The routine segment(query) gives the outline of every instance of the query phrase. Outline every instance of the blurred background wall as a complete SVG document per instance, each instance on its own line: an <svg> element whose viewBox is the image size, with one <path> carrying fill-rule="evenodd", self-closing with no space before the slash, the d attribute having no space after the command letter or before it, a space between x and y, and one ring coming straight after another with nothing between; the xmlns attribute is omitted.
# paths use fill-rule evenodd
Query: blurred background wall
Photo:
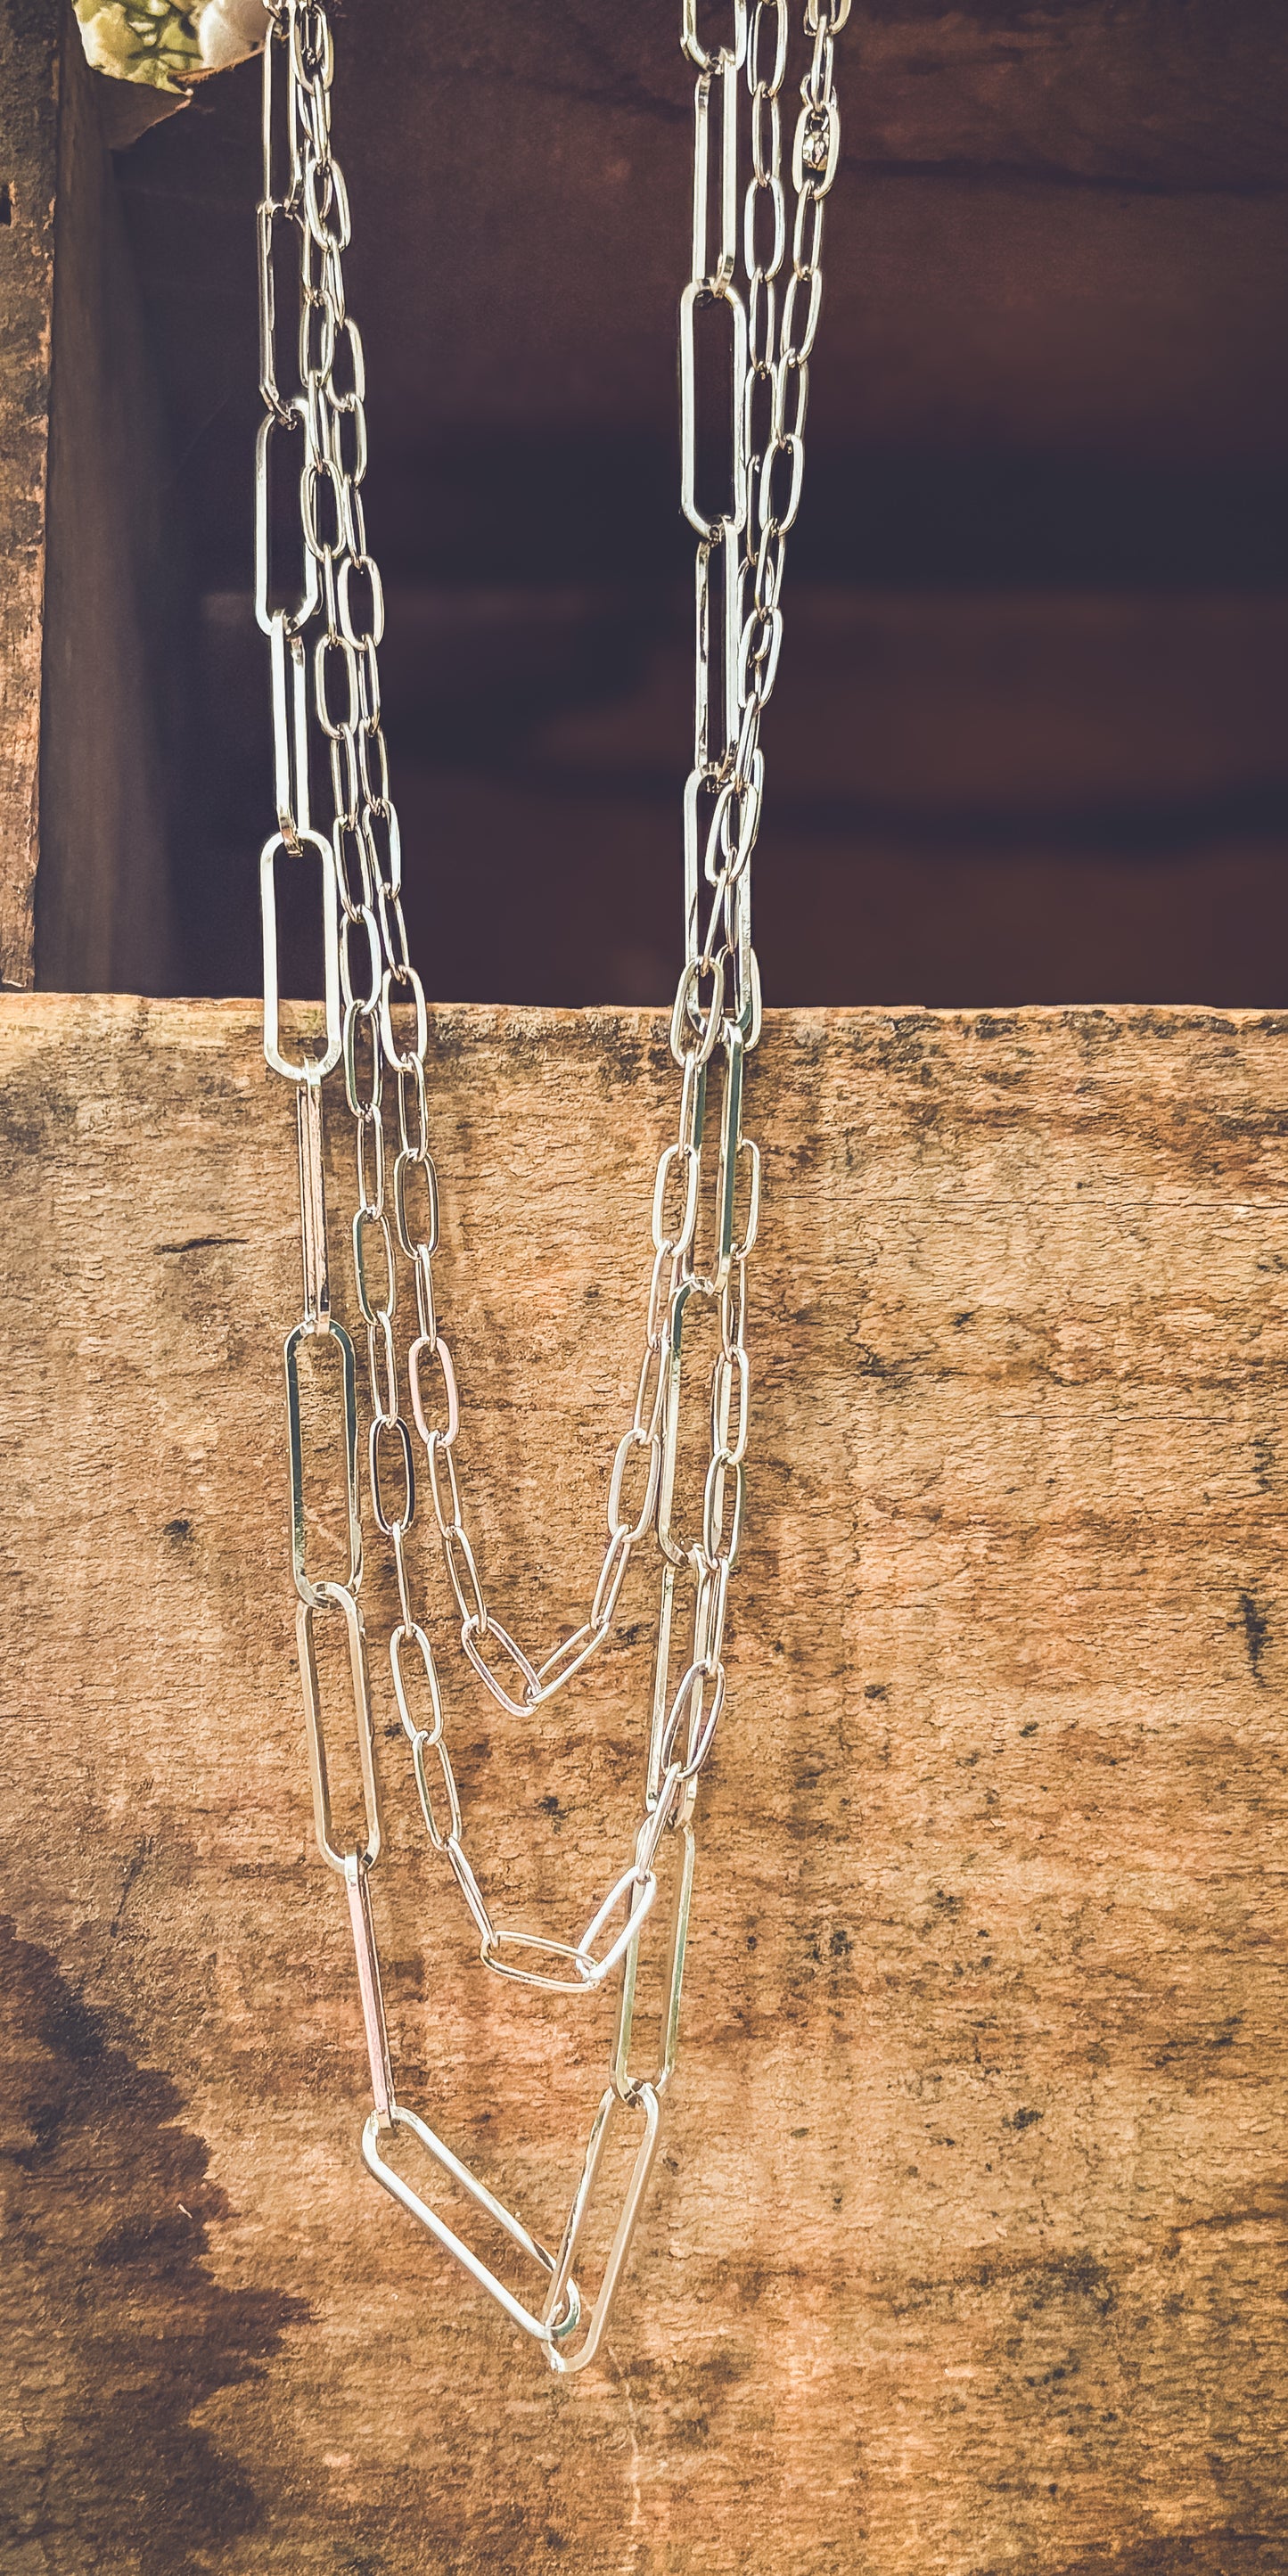
<svg viewBox="0 0 1288 2576"><path fill-rule="evenodd" d="M768 786L758 865L757 928L767 1001L787 1004L1140 1000L1288 1004L1288 517L1284 496L1288 414L1288 23L1279 0L857 1L839 52L846 158L829 207L824 318L813 371L804 504L789 556L783 672L765 723ZM687 262L690 89L668 0L506 0L442 9L418 0L357 0L337 15L336 140L353 203L350 304L366 339L371 456L364 500L389 599L384 691L415 954L433 997L567 1003L669 1000L680 958L680 786L687 756L692 537L678 514L674 307ZM251 613L251 460L258 409L254 248L259 70L248 63L116 156L115 171L169 422L166 508L190 581L189 723L173 862L183 989L242 993L257 988L256 856L270 819L266 654Z"/></svg>

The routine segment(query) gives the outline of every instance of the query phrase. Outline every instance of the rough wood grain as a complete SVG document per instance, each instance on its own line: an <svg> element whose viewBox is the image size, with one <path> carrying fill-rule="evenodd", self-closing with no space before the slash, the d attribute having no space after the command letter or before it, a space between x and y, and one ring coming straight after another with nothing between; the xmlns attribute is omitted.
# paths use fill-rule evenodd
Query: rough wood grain
<svg viewBox="0 0 1288 2576"><path fill-rule="evenodd" d="M28 998L0 1018L6 1349L3 1793L7 1898L4 2305L19 2397L5 2413L4 2566L19 2576L186 2569L697 2576L1269 2576L1288 2565L1284 2075L1288 1019L1193 1012L790 1014L771 1019L751 1090L769 1190L755 1294L756 1462L729 1711L707 1793L685 2047L662 2170L603 2373L554 2387L356 2167L361 2052L341 1905L311 1850L287 1595L276 1335L296 1310L289 1105L262 1071L251 1007ZM443 1269L486 1549L520 1631L555 1629L586 1583L608 1439L631 1383L648 1181L671 1085L659 1023L641 1014L434 1013L430 1093L448 1247ZM567 2185L594 2042L471 1975L455 1914L412 1833L399 1745L382 1741L396 1823L378 1898L402 2090L545 2215ZM638 1751L641 1680L628 1652L529 1735L452 1676L452 1721L485 1862L518 1906L604 1871Z"/></svg>

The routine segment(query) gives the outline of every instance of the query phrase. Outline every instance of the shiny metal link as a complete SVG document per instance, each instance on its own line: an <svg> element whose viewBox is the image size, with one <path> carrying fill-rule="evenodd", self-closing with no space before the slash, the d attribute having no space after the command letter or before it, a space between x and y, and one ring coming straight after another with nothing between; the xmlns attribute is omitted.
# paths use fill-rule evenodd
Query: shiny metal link
<svg viewBox="0 0 1288 2576"><path fill-rule="evenodd" d="M463 1410L452 1351L440 1328L434 1271L441 1222L426 1076L431 1015L407 945L399 826L382 723L379 658L386 604L362 509L368 454L364 347L344 294L351 206L331 137L333 43L323 0L268 0L258 254L261 421L255 473L256 613L269 642L277 825L261 856L266 1060L297 1087L303 1313L285 1343L293 1574L315 1822L322 1854L346 1884L374 2106L362 2140L367 2167L564 2373L586 2366L601 2340L657 2148L659 2102L674 2068L695 1859L694 1802L724 1708L726 1602L742 1539L751 1382L746 1340L747 1266L759 1222L760 1156L742 1128L745 1060L760 1036L760 983L751 934L751 865L765 793L759 725L780 665L786 542L801 505L810 359L819 322L824 206L840 160L833 49L851 0L804 0L806 64L785 176L783 92L789 77L789 0L681 0L681 46L695 73L691 263L680 301L681 505L696 534L694 758L683 796L684 956L669 1026L679 1085L676 1125L653 1178L651 1264L633 1410L607 1465L606 1542L587 1618L543 1655L528 1652L491 1608L458 1472ZM355 1350L330 1309L322 1081L339 1064L354 1137L353 1282L367 1340L367 1499L394 1558L399 1614L388 1640L391 1682L427 1837L450 1871L487 1966L521 1984L580 1996L621 1978L611 2069L558 2255L551 2255L394 2092L369 1889L382 1835L363 1619ZM407 1549L419 1501L415 1434L465 1668L516 1724L573 1681L610 1636L635 1555L654 1557L657 1609L643 1804L631 1858L577 1938L497 1926L470 1859L442 1688ZM281 850L320 865L324 1024L320 1047L293 1060L281 1050L276 883ZM310 1559L300 1354L337 1373L344 1579L320 1576ZM389 2160L399 2139L467 2193L547 2283L539 2310L504 2285ZM332 1818L316 1624L339 1620L357 1736L364 1819L360 1838L341 1838ZM597 2295L589 2299L574 2276L614 2127L638 2121L634 2159ZM707 492L712 450L698 412L699 336L718 330L729 349L722 484ZM297 479L300 521L287 564L273 562L273 477ZM657 1988L644 2074L634 2061L644 1955ZM698 1322L708 1342L702 1390L689 1385ZM287 314L283 281L295 263L296 310Z"/></svg>
<svg viewBox="0 0 1288 2576"><path fill-rule="evenodd" d="M365 1874L378 1861L381 1845L380 1803L374 1765L373 1727L362 1616L352 1590L329 1581L315 1586L315 1597L297 1604L297 1639L304 1692L307 1739L317 1839L323 1858L343 1877L348 1859L356 1853ZM329 1609L340 1613L345 1629L365 1814L364 1842L337 1847L332 1815L314 1624L320 1612Z"/></svg>

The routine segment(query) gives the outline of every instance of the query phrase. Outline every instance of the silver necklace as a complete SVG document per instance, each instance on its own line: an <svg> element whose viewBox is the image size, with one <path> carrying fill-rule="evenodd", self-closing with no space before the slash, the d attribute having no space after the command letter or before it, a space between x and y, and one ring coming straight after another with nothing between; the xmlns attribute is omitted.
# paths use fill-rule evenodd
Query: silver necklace
<svg viewBox="0 0 1288 2576"><path fill-rule="evenodd" d="M695 1854L695 1799L725 1699L725 1610L742 1527L750 1380L745 1334L747 1264L758 1229L759 1152L742 1128L743 1067L760 1034L760 983L751 939L750 872L764 786L759 724L778 670L785 543L800 503L810 356L818 326L824 213L840 150L832 52L851 0L803 0L808 63L785 181L781 101L789 44L788 0L732 0L731 42L708 50L698 32L698 0L682 0L681 41L695 78L692 268L680 301L682 508L696 534L694 755L683 801L685 957L669 1025L679 1090L677 1131L654 1176L651 1267L635 1405L608 1475L607 1546L586 1621L540 1659L528 1655L490 1608L469 1528L457 1456L463 1409L434 1294L439 1215L425 1070L430 1023L402 916L400 838L381 723L378 653L385 616L379 571L366 546L362 493L367 455L363 345L344 298L349 199L331 144L332 36L323 0L272 0L263 71L263 191L258 213L262 419L256 451L256 610L270 648L277 824L261 855L266 1061L296 1089L304 1310L285 1341L293 1573L316 1839L346 1892L373 2092L361 2148L367 2167L563 2374L586 2366L602 2339L657 2150L661 2101L674 2068ZM339 1069L354 1136L353 1278L367 1346L366 1496L372 1522L391 1550L400 1604L387 1655L428 1841L453 1875L488 1969L572 2000L616 1981L619 2001L607 2077L559 2249L548 2251L394 2090L368 1886L382 1843L362 1583L357 1362L353 1341L330 1311L323 1082ZM642 1809L625 1866L574 1938L498 1924L470 1861L437 1664L414 1597L405 1544L417 1509L420 1457L467 1666L510 1716L525 1719L571 1682L610 1636L632 1554L656 1540L658 1611ZM275 863L283 849L317 858L326 1032L316 1053L284 1054L279 1004ZM366 1811L363 1839L346 1843L332 1819L317 1649L318 1622L342 1627ZM331 1412L343 1465L346 1562L329 1576L310 1563L302 1371ZM683 1339L695 1300L714 1309L721 1341L708 1384L709 1458L695 1527L681 1527L675 1467L687 1405ZM698 338L713 324L732 336L728 504L711 516L699 505ZM432 2205L434 2170L465 2191L533 2266L533 2302L516 2297ZM629 2123L635 2161L594 2295L576 2274L611 2129ZM270 479L297 447L301 539L295 604L272 597ZM641 2068L631 2046L642 1940L662 1953L661 2035ZM388 2161L395 2132L424 2151L424 2192ZM297 298L289 376L275 306L284 268ZM745 94L751 174L739 205L738 162ZM326 772L326 829L313 817L313 780Z"/></svg>

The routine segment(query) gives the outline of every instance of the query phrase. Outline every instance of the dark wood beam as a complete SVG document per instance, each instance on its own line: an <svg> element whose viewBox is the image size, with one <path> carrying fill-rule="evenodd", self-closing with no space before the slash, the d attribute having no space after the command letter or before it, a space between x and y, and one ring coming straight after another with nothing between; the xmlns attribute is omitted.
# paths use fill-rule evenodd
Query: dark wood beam
<svg viewBox="0 0 1288 2576"><path fill-rule="evenodd" d="M178 556L149 360L95 95L74 22L54 0L0 0L0 188L0 529L8 573L0 613L0 978L87 990L128 979L145 990L164 989L175 969L168 872L174 684L173 617Z"/></svg>

